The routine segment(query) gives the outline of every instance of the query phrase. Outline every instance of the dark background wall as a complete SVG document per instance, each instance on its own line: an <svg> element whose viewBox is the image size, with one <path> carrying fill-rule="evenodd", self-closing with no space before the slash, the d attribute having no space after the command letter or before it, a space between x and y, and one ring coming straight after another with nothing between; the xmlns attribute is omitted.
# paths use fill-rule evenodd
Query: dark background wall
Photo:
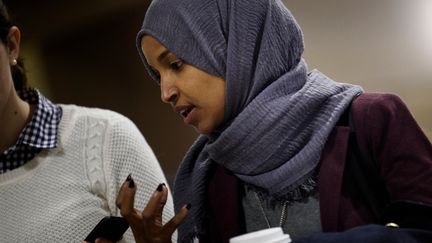
<svg viewBox="0 0 432 243"><path fill-rule="evenodd" d="M135 45L135 34L141 25L145 11L148 5L147 1L96 1L38 1L11 0L5 1L20 27L23 34L21 56L25 58L32 85L40 89L50 98L56 102L63 103L72 103L85 106L107 108L118 112L132 119L144 135L160 161L167 177L172 178L184 153L198 134L192 129L183 124L178 116L172 112L171 108L160 101L159 88L148 76L137 53Z"/></svg>
<svg viewBox="0 0 432 243"><path fill-rule="evenodd" d="M94 0L90 1L78 0L11 0L5 1L23 33L21 56L25 58L32 85L38 88L47 96L56 102L111 109L121 113L133 120L145 136L158 158L168 178L172 178L183 155L197 135L193 129L183 124L178 116L172 112L170 107L160 102L158 86L148 77L138 56L135 45L135 35L140 26L149 1L145 0L132 0L110 1ZM432 1L426 0L403 1L399 0L367 0L363 1L343 0L316 1L310 0L285 0L287 4L304 30L306 49L305 56L310 68L318 68L337 81L361 84L367 91L384 91L397 93L404 99L426 133L432 138L432 119L430 109L432 89L432 16Z"/></svg>

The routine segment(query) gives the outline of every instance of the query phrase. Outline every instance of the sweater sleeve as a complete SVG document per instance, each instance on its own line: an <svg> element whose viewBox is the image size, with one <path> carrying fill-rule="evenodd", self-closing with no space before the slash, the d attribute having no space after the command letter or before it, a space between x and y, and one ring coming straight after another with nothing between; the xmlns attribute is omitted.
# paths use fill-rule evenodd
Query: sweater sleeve
<svg viewBox="0 0 432 243"><path fill-rule="evenodd" d="M103 155L106 186L106 197L109 209L112 215L119 215L120 213L115 203L118 192L122 184L130 172L137 186L137 192L135 198L135 208L141 210L145 207L149 199L155 190L159 183L163 183L168 184L161 168L152 150L134 123L127 118L118 114L109 121ZM167 203L164 210L163 219L164 223L168 221L174 214L172 194L169 194ZM124 238L126 242L133 242L133 237L129 230Z"/></svg>
<svg viewBox="0 0 432 243"><path fill-rule="evenodd" d="M430 142L421 129L409 111L407 107L398 96L390 94L366 94L359 97L357 102L363 102L362 106L364 110L352 114L363 114L362 117L353 118L359 122L356 126L357 131L362 131L363 135L359 137L364 140L359 142L368 150L370 154L379 164L380 172L392 200L413 200L432 204L432 147Z"/></svg>

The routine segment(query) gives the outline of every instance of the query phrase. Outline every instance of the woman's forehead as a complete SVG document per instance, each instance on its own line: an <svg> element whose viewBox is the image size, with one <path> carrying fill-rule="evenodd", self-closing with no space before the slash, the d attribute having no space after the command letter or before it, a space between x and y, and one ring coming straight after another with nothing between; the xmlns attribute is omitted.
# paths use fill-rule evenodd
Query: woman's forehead
<svg viewBox="0 0 432 243"><path fill-rule="evenodd" d="M148 61L152 60L157 61L165 57L169 52L165 46L157 40L151 36L147 35L145 35L141 40L141 48L145 56Z"/></svg>

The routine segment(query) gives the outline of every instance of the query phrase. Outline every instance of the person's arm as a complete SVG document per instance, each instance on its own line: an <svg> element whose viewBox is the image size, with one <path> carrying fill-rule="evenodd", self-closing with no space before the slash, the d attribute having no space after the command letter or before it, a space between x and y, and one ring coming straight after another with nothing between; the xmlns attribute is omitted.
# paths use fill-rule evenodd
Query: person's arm
<svg viewBox="0 0 432 243"><path fill-rule="evenodd" d="M356 101L364 104L356 107L363 107L361 111L353 111L354 120L356 121L356 130L364 132L361 137L359 134L359 144L367 149L369 153L379 165L381 175L385 182L391 200L409 200L423 202L432 204L432 146L428 139L422 131L404 103L400 98L395 95L389 94L366 94L359 97Z"/></svg>

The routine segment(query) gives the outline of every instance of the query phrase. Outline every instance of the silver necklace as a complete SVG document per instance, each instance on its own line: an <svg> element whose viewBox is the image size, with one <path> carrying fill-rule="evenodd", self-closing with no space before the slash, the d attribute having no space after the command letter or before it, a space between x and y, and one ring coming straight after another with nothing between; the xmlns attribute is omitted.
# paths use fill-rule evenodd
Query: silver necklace
<svg viewBox="0 0 432 243"><path fill-rule="evenodd" d="M287 201L285 201L282 207L282 210L279 223L279 227L281 227L285 224L287 216L287 205L288 207ZM257 199L259 203L260 209L263 215L266 222L268 228L271 228L271 226L268 218L265 212L261 199L255 191L254 194Z"/></svg>

